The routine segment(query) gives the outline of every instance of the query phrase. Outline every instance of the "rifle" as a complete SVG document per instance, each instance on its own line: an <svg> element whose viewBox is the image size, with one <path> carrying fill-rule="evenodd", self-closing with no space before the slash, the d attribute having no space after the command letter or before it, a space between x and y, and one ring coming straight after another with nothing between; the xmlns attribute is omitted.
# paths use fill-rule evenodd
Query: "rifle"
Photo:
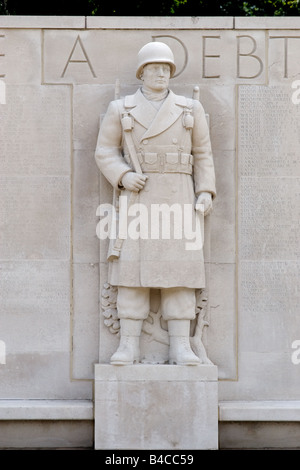
<svg viewBox="0 0 300 470"><path fill-rule="evenodd" d="M122 115L121 122L124 133L124 137L126 144L128 148L130 158L133 169L136 173L142 174L141 166L137 155L132 136L133 122L131 117L126 110ZM123 238L122 240L118 235L117 238L114 242L112 247L109 248L108 261L111 261L120 257L120 255L123 243ZM130 195L129 202L129 207L133 204L136 198L138 193L132 191ZM119 82L117 79L115 90L115 98L117 99L119 96ZM116 192L114 190L114 203L115 207L117 198Z"/></svg>

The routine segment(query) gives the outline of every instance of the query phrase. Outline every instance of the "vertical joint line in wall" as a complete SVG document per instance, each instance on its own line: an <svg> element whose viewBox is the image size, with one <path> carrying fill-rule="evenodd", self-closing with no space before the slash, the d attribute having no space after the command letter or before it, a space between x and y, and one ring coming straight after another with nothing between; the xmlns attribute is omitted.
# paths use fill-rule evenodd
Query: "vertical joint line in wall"
<svg viewBox="0 0 300 470"><path fill-rule="evenodd" d="M269 85L269 30L266 30L265 33L265 64L266 70L265 74L266 80L265 79L266 85Z"/></svg>
<svg viewBox="0 0 300 470"><path fill-rule="evenodd" d="M41 29L41 83L43 86L44 82L44 29Z"/></svg>
<svg viewBox="0 0 300 470"><path fill-rule="evenodd" d="M85 29L87 29L87 16L85 16Z"/></svg>
<svg viewBox="0 0 300 470"><path fill-rule="evenodd" d="M235 17L233 17L233 30L235 30Z"/></svg>
<svg viewBox="0 0 300 470"><path fill-rule="evenodd" d="M73 339L74 305L74 275L73 252L73 202L73 190L74 164L73 135L73 122L74 118L73 116L74 108L73 104L74 98L74 89L72 83L70 86L70 146L70 186L69 184L70 192L70 256L70 320L70 377L72 381L73 375Z"/></svg>
<svg viewBox="0 0 300 470"><path fill-rule="evenodd" d="M236 84L235 87L235 153L235 218L235 311L236 327L235 331L236 339L235 337L236 368L236 375L235 380L238 381L239 370L238 353L239 349L238 338L239 307L239 286L238 281L239 259L239 238L238 240L239 228L238 226L239 222L239 189L238 184L239 180L238 176L239 168L239 151L238 138L239 134L238 130L239 112L239 86L241 85Z"/></svg>

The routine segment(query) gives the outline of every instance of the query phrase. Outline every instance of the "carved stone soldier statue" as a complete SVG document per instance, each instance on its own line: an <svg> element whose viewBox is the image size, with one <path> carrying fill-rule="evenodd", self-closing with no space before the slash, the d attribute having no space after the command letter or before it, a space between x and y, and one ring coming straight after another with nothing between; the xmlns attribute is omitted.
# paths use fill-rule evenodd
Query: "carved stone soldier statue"
<svg viewBox="0 0 300 470"><path fill-rule="evenodd" d="M111 102L100 128L95 156L98 167L114 188L127 198L129 208L131 198L151 211L153 205L166 205L170 208L192 208L191 215L194 224L197 217L196 204L201 205L205 216L211 211L213 199L216 193L214 168L208 126L203 108L199 101L176 95L169 88L169 80L175 73L174 57L170 48L162 42L150 42L139 51L136 75L143 83L135 94ZM140 355L139 342L143 321L148 316L150 308L150 288L159 288L161 292L161 309L163 319L167 322L169 337L169 363L192 365L201 362L192 350L189 343L190 323L195 317L195 289L205 288L204 262L202 246L195 250L187 248L187 240L185 236L166 239L160 235L134 239L128 237L123 240L118 255L109 257L109 283L118 287L117 304L121 337L119 347L110 360L112 364L122 365L139 362Z"/></svg>

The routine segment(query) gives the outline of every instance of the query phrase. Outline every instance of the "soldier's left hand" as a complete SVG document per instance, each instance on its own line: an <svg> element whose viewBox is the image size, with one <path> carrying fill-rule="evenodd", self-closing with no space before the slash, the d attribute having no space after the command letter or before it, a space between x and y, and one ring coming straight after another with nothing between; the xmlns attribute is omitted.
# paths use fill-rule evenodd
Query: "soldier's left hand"
<svg viewBox="0 0 300 470"><path fill-rule="evenodd" d="M203 214L205 216L209 214L212 210L212 197L211 193L207 192L201 192L197 199L196 206L196 210L197 210Z"/></svg>

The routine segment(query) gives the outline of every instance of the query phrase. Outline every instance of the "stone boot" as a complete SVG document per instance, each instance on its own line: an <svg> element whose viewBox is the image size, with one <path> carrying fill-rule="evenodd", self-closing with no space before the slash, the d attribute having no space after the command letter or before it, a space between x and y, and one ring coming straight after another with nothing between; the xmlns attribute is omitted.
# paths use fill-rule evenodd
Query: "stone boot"
<svg viewBox="0 0 300 470"><path fill-rule="evenodd" d="M191 348L190 343L189 337L190 327L190 320L168 320L169 339L170 343L169 352L169 364L188 365L196 365L201 363L200 359L195 355Z"/></svg>
<svg viewBox="0 0 300 470"><path fill-rule="evenodd" d="M143 320L121 319L120 322L120 327L121 337L119 346L117 350L111 358L110 363L113 365L130 365L136 362L138 363L140 359L140 350L139 343Z"/></svg>

